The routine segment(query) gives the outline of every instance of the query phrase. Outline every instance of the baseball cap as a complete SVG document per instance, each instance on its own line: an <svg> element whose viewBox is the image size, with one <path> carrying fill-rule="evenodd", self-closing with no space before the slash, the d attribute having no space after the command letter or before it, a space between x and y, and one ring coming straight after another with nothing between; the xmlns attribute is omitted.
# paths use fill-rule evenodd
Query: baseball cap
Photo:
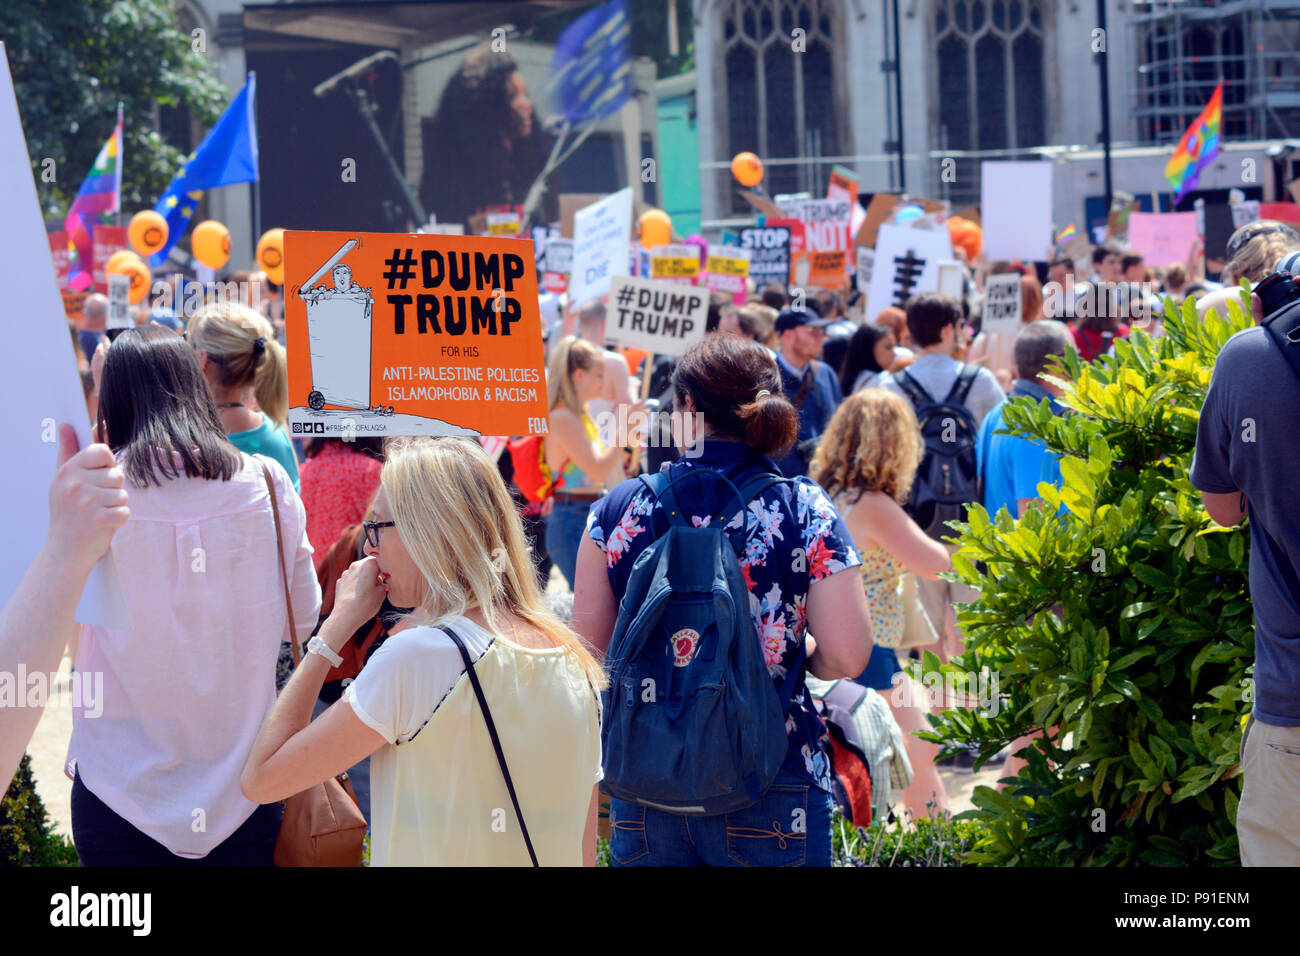
<svg viewBox="0 0 1300 956"><path fill-rule="evenodd" d="M831 324L831 320L821 318L814 308L807 306L803 310L784 309L778 315L775 321L775 331L779 334L803 326L814 328L824 328Z"/></svg>
<svg viewBox="0 0 1300 956"><path fill-rule="evenodd" d="M167 328L179 334L182 330L182 325L176 314L172 309L164 307L157 307L152 310L149 316L149 321Z"/></svg>

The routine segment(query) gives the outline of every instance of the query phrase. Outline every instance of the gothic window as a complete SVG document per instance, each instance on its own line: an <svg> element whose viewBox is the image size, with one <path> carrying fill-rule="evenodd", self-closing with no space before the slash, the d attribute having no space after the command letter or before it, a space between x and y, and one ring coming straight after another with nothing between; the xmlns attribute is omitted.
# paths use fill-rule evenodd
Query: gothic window
<svg viewBox="0 0 1300 956"><path fill-rule="evenodd" d="M841 144L837 100L844 85L836 38L843 33L842 0L722 0L723 39L722 56L726 79L727 156L746 149L768 159L812 158L837 155ZM769 165L764 183L769 194L809 190L819 194L824 190L829 169L815 163ZM745 213L750 208L738 199L733 211Z"/></svg>
<svg viewBox="0 0 1300 956"><path fill-rule="evenodd" d="M1000 149L1045 145L1046 137L1043 16L1037 0L937 0L934 21L937 70L940 148L957 150Z"/></svg>

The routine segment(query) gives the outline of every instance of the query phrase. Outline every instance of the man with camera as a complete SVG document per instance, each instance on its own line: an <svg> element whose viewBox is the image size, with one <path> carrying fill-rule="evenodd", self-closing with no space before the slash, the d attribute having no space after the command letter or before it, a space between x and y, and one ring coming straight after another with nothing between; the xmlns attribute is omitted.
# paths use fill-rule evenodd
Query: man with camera
<svg viewBox="0 0 1300 956"><path fill-rule="evenodd" d="M1240 757L1245 781L1236 819L1243 866L1300 866L1300 497L1295 492L1294 477L1300 470L1300 445L1295 440L1295 415L1300 406L1300 344L1289 344L1287 332L1300 332L1300 288L1288 273L1272 275L1257 286L1251 302L1260 325L1236 333L1220 351L1199 420L1197 441L1190 477L1213 521L1227 528L1251 517L1249 580L1255 623L1254 705L1243 735Z"/></svg>

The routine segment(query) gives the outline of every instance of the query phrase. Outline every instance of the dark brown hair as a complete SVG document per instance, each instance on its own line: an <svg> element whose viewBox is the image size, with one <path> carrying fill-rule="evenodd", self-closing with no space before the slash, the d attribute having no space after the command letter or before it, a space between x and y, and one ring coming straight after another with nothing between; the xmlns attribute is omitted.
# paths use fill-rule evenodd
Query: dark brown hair
<svg viewBox="0 0 1300 956"><path fill-rule="evenodd" d="M950 325L955 325L962 320L961 308L956 299L949 295L935 292L913 295L906 303L906 324L911 337L919 349L940 343L943 329Z"/></svg>
<svg viewBox="0 0 1300 956"><path fill-rule="evenodd" d="M760 293L763 304L778 310L785 308L789 301L788 294L783 286L776 282L767 284Z"/></svg>
<svg viewBox="0 0 1300 956"><path fill-rule="evenodd" d="M789 448L795 441L798 431L798 416L794 407L783 394L781 375L771 354L756 342L732 335L709 335L686 352L678 364L673 380L676 408L683 409L688 395L715 436L740 441L764 455L773 456ZM758 399L756 395L765 389L770 393Z"/></svg>
<svg viewBox="0 0 1300 956"><path fill-rule="evenodd" d="M192 346L169 330L158 326L140 326L118 336L108 350L103 369L99 407L100 434L118 458L128 479L137 486L162 485L161 478L174 479L182 472L169 453L177 453L186 476L227 480L240 469L240 453L230 444Z"/></svg>

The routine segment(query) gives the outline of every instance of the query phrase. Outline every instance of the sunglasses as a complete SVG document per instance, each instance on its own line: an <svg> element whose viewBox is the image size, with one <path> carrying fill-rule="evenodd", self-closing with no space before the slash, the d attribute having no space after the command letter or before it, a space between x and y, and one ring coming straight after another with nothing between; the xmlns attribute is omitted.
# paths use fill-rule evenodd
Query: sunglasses
<svg viewBox="0 0 1300 956"><path fill-rule="evenodd" d="M388 527L395 527L395 522L391 521L380 522L370 521L364 521L363 526L367 540L371 547L375 548L379 548L379 530Z"/></svg>

